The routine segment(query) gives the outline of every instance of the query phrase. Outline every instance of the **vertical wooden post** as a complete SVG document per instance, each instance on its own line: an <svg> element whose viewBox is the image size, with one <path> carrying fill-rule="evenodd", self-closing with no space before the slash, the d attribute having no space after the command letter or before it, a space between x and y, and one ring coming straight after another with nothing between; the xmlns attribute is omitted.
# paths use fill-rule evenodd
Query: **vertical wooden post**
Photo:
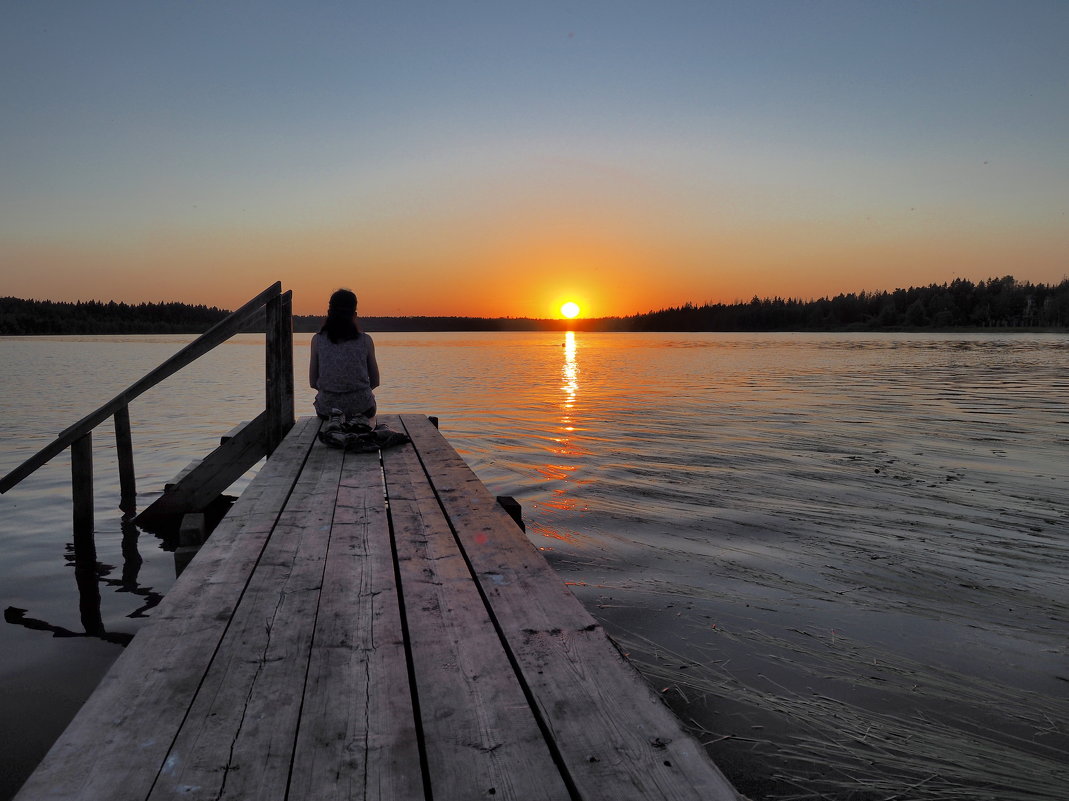
<svg viewBox="0 0 1069 801"><path fill-rule="evenodd" d="M496 500L499 505L513 520L517 524L521 530L526 531L525 525L522 515L522 505L512 496L496 496Z"/></svg>
<svg viewBox="0 0 1069 801"><path fill-rule="evenodd" d="M73 521L75 545L76 549L87 540L92 541L94 526L92 435L91 431L71 443L71 449L73 508Z"/></svg>
<svg viewBox="0 0 1069 801"><path fill-rule="evenodd" d="M73 511L73 539L75 562L75 575L79 593L79 607L82 624L86 633L92 636L101 636L104 632L100 606L101 601L96 570L97 559L94 536L92 434L91 430L71 443Z"/></svg>
<svg viewBox="0 0 1069 801"><path fill-rule="evenodd" d="M136 485L133 459L132 440L128 405L123 405L114 414L115 433L120 484L120 502L119 507L125 514L131 514L136 511Z"/></svg>
<svg viewBox="0 0 1069 801"><path fill-rule="evenodd" d="M293 344L292 302L292 291L286 291L281 297L282 319L280 329L280 341L281 356L283 363L282 377L284 382L283 392L284 406L282 415L284 427L283 436L288 433L295 423Z"/></svg>
<svg viewBox="0 0 1069 801"><path fill-rule="evenodd" d="M294 392L292 326L292 292L287 292L267 302L266 365L267 452L271 453L294 424Z"/></svg>

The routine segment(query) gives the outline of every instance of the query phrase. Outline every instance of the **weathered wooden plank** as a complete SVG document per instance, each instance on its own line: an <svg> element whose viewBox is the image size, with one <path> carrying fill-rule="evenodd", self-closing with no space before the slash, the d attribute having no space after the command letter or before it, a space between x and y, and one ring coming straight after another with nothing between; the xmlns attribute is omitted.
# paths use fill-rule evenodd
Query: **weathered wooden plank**
<svg viewBox="0 0 1069 801"><path fill-rule="evenodd" d="M318 431L320 420L306 417L290 432L285 445L253 480L194 561L155 610L151 622L139 632L20 791L16 801L78 800L141 801L145 800L243 592Z"/></svg>
<svg viewBox="0 0 1069 801"><path fill-rule="evenodd" d="M404 417L413 445L383 453L384 475L375 454L345 454L315 443L319 420L302 419L251 485L17 798L38 799L254 798L259 799L444 798L663 799L726 801L738 798L704 752L626 661L463 461L426 419ZM418 695L410 698L409 664Z"/></svg>
<svg viewBox="0 0 1069 801"><path fill-rule="evenodd" d="M220 444L223 444L238 435L245 427L249 425L250 421L242 421L236 425L225 434L220 437Z"/></svg>
<svg viewBox="0 0 1069 801"><path fill-rule="evenodd" d="M199 458L193 460L183 468L169 481L164 484L164 493L173 491L203 460Z"/></svg>
<svg viewBox="0 0 1069 801"><path fill-rule="evenodd" d="M344 453L316 442L232 619L149 798L153 801L165 799L285 799L306 675L315 614L318 607Z"/></svg>
<svg viewBox="0 0 1069 801"><path fill-rule="evenodd" d="M426 419L407 415L402 418L480 584L497 626L506 640L570 778L582 799L690 799L734 801L739 797L702 748L619 653L593 618L587 613L463 461Z"/></svg>
<svg viewBox="0 0 1069 801"><path fill-rule="evenodd" d="M290 783L290 801L341 801L345 799L394 799L398 801L423 801L425 797L420 768L420 756L410 689L381 473L377 453L346 454L333 524L321 599L317 614L304 701Z"/></svg>
<svg viewBox="0 0 1069 801"><path fill-rule="evenodd" d="M384 451L382 457L404 603L432 794L443 799L495 798L534 801L541 799L568 800L569 794L467 566L411 445Z"/></svg>
<svg viewBox="0 0 1069 801"><path fill-rule="evenodd" d="M270 299L281 294L281 282L276 282L125 390L110 401L64 430L48 445L0 480L0 494L4 493L60 453L74 441L90 431L113 414L149 389L197 359L238 332L260 313L260 308Z"/></svg>
<svg viewBox="0 0 1069 801"><path fill-rule="evenodd" d="M153 522L163 517L182 514L203 509L267 454L266 445L267 416L265 411L243 428L239 433L220 445L184 474L178 477L175 484L141 513L136 519L139 525L151 526Z"/></svg>

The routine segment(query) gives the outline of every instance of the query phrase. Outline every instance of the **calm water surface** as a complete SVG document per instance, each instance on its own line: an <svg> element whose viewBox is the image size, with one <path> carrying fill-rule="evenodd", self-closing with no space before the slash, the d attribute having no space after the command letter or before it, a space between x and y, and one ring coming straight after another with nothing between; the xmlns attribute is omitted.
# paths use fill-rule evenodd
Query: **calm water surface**
<svg viewBox="0 0 1069 801"><path fill-rule="evenodd" d="M378 393L381 411L435 413L445 434L492 490L521 500L530 537L666 700L691 725L738 788L755 799L1065 799L1069 783L1069 666L1066 662L1069 620L1069 337L1054 335L479 334L377 334L384 386ZM107 423L95 432L98 570L76 582L72 552L69 462L61 456L0 499L0 600L7 621L0 628L1 799L11 795L62 728L174 580L173 559L156 537L121 524L111 427ZM1 473L9 471L77 419L168 357L191 338L174 337L0 338ZM219 435L263 408L263 337L242 335L159 386L130 406L141 508L186 464L213 448ZM298 408L310 414L312 391L304 389L309 337L297 335Z"/></svg>

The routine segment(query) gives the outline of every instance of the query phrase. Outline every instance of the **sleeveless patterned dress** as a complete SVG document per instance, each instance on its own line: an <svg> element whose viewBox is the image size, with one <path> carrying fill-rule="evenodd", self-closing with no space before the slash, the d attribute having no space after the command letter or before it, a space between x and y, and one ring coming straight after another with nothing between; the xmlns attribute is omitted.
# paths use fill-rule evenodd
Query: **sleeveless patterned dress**
<svg viewBox="0 0 1069 801"><path fill-rule="evenodd" d="M326 334L321 332L312 337L312 346L318 355L319 365L318 391L314 402L315 410L320 416L329 417L333 409L339 409L349 418L359 415L374 417L376 402L370 384L367 365L370 337L363 332L355 339L332 344Z"/></svg>

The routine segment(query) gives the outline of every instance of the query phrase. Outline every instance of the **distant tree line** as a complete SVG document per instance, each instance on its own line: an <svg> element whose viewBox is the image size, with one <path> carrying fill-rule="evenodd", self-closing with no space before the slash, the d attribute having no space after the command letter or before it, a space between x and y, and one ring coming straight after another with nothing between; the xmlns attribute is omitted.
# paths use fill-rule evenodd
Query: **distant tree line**
<svg viewBox="0 0 1069 801"><path fill-rule="evenodd" d="M976 283L961 279L948 283L888 291L852 293L808 301L775 297L728 304L686 305L624 317L588 318L576 320L426 316L408 317L360 317L367 331L509 331L532 330L679 331L901 330L972 328L1069 328L1069 279L1055 285L1018 282L1010 275ZM6 298L0 298L0 335L37 334L115 334L200 333L229 314L219 308L172 303L130 304L94 301L71 303ZM322 316L294 316L294 331L303 332L319 331ZM248 331L264 331L263 318L249 325Z"/></svg>
<svg viewBox="0 0 1069 801"><path fill-rule="evenodd" d="M623 318L619 330L648 331L668 330L707 331L854 330L1044 327L1061 328L1069 327L1069 279L1055 285L1017 282L1011 275L974 283L960 278L952 282L890 291L852 293L807 301L780 298L762 299L755 296L751 301L731 304L686 305Z"/></svg>
<svg viewBox="0 0 1069 801"><path fill-rule="evenodd" d="M60 302L2 297L0 301L0 335L67 334L133 334L200 333L228 315L228 311L202 305L196 306L179 303L145 303L133 305L125 303L93 301Z"/></svg>

